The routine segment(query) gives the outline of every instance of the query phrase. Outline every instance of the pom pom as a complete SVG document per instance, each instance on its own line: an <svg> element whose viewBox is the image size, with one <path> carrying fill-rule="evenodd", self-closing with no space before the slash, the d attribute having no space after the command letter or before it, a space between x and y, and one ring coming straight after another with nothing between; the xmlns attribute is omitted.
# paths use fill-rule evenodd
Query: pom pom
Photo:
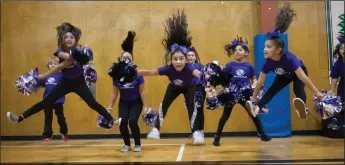
<svg viewBox="0 0 345 165"><path fill-rule="evenodd" d="M322 99L323 100L319 100L314 94L314 98L315 106L314 108L316 111L321 117L324 120L329 118L332 117L342 111L342 104L341 100L339 96L334 96L327 94L327 92L323 90L321 93L325 94L324 95Z"/></svg>
<svg viewBox="0 0 345 165"><path fill-rule="evenodd" d="M244 101L250 100L251 97L254 91L252 86L249 84L247 85L246 85L240 88L241 91L240 98L243 102Z"/></svg>
<svg viewBox="0 0 345 165"><path fill-rule="evenodd" d="M213 96L207 98L207 109L212 110L216 109L220 106L219 105L218 101L216 97L211 97Z"/></svg>
<svg viewBox="0 0 345 165"><path fill-rule="evenodd" d="M102 115L99 115L97 122L100 127L106 129L111 129L112 128L112 124L111 121L106 120Z"/></svg>
<svg viewBox="0 0 345 165"><path fill-rule="evenodd" d="M137 77L137 73L136 68L138 67L134 64L133 64L131 60L127 58L127 59L124 60L117 63L113 63L113 64L110 68L108 74L112 78L114 82L125 83L129 83L136 79Z"/></svg>
<svg viewBox="0 0 345 165"><path fill-rule="evenodd" d="M154 127L157 121L157 113L151 108L150 108L144 113L143 118L143 119L147 126L152 127Z"/></svg>
<svg viewBox="0 0 345 165"><path fill-rule="evenodd" d="M237 100L246 101L251 101L255 107L258 106L250 100L252 100L252 95L254 91L254 88L256 88L250 85L251 84L247 84L240 87L236 87L239 88L240 88L238 96L239 96L239 99ZM257 98L260 100L264 94L265 92L265 90L264 85L262 85L258 92ZM268 112L266 112L262 109L260 109L259 112L259 114L265 114ZM265 106L263 107L267 109L267 107Z"/></svg>
<svg viewBox="0 0 345 165"><path fill-rule="evenodd" d="M31 70L25 74L21 76L20 76L16 79L14 84L18 91L20 93L24 95L29 95L37 91L38 87L39 87L38 80L38 74L39 76L38 69L36 68Z"/></svg>
<svg viewBox="0 0 345 165"><path fill-rule="evenodd" d="M247 84L243 86L240 89L241 93L240 91L241 95L240 93L240 99L244 101L250 100L254 91L254 88L256 88L250 85L251 84ZM259 101L263 95L264 95L265 91L264 85L263 84L258 93L257 99L258 97Z"/></svg>
<svg viewBox="0 0 345 165"><path fill-rule="evenodd" d="M90 87L91 85L91 83L96 83L97 79L98 79L96 70L92 68L92 67L88 65L84 65L84 74L85 80L88 86Z"/></svg>
<svg viewBox="0 0 345 165"><path fill-rule="evenodd" d="M196 107L199 108L201 107L203 102L204 102L204 98L201 92L197 91L196 91L194 95L194 102ZM186 108L186 104L185 102L185 106Z"/></svg>
<svg viewBox="0 0 345 165"><path fill-rule="evenodd" d="M238 86L233 85L229 87L231 88L225 88L227 89L220 91L222 92L217 93L217 99L219 103L221 106L225 106L232 105L237 103L240 97L240 93L239 88L236 87Z"/></svg>
<svg viewBox="0 0 345 165"><path fill-rule="evenodd" d="M225 72L221 69L221 67L216 63L218 62L213 62L205 65L201 72L201 76L200 79L203 85L205 86L209 83L213 86L215 87L219 85L226 86L228 86L230 83L233 77L231 73Z"/></svg>
<svg viewBox="0 0 345 165"><path fill-rule="evenodd" d="M93 53L91 49L91 47L90 49L87 45L85 46L79 47L71 49L70 55L71 54L73 59L82 65L84 65L88 63L89 61L93 59Z"/></svg>

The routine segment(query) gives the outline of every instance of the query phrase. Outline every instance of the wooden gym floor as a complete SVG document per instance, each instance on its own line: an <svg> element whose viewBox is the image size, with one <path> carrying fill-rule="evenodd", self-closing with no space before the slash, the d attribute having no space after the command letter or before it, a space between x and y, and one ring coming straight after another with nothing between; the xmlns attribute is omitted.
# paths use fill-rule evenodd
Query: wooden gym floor
<svg viewBox="0 0 345 165"><path fill-rule="evenodd" d="M213 138L205 138L205 144L200 146L195 146L191 144L191 140L186 138L176 139L162 139L156 140L146 139L142 139L143 151L139 153L129 152L120 154L119 150L123 145L122 139L100 140L71 140L66 144L61 140L53 140L46 144L43 144L39 141L1 141L1 163L56 163L107 162L148 162L161 164L170 162L186 162L215 163L227 164L228 163L243 163L254 164L261 163L298 164L302 163L307 164L311 163L316 164L344 164L344 139L332 139L319 136L294 136L290 138L275 138L268 142L261 142L258 138L252 137L234 137L221 139L221 146L217 147L212 145Z"/></svg>

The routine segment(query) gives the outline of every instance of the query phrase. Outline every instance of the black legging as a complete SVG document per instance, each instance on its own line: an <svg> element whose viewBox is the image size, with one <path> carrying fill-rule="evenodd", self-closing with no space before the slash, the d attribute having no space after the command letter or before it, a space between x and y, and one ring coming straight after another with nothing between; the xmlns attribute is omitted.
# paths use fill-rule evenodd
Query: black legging
<svg viewBox="0 0 345 165"><path fill-rule="evenodd" d="M63 104L61 103L56 103L46 108L44 108L45 121L44 122L44 130L43 135L45 138L49 138L52 137L53 133L52 129L53 113L52 114L54 108L55 111L55 115L56 113L57 118L60 128L60 133L64 135L68 133L68 130L66 120L64 116L63 109Z"/></svg>
<svg viewBox="0 0 345 165"><path fill-rule="evenodd" d="M266 104L272 100L272 99L279 91L292 82L293 82L293 90L295 95L306 103L306 100L305 85L297 76L295 73L291 73L292 75L287 77L287 76L276 75L274 82L268 90L262 97L259 101L257 105L261 108L265 106ZM303 65L301 67L305 74L308 75L306 67Z"/></svg>
<svg viewBox="0 0 345 165"><path fill-rule="evenodd" d="M225 125L230 116L234 106L236 105L234 104L226 106L225 106L223 110L223 113L219 121L217 130L216 134L219 138L221 136L223 129L223 128ZM254 123L256 127L258 132L260 135L264 134L264 131L262 126L261 121L259 116L253 117L249 114L248 110L246 110L249 116L250 116ZM238 103L244 107L246 109L245 105L245 101L239 101Z"/></svg>
<svg viewBox="0 0 345 165"><path fill-rule="evenodd" d="M122 118L120 126L120 131L125 144L126 145L130 146L129 132L128 127L128 123L131 130L135 143L135 145L141 145L140 136L140 130L138 124L138 120L142 111L143 106L141 98L131 101L120 100L119 105L119 109L118 113L120 118Z"/></svg>
<svg viewBox="0 0 345 165"><path fill-rule="evenodd" d="M197 111L198 116L197 121L199 125L200 129L200 130L204 130L204 103L206 98L206 94L204 86L201 84L197 85L196 86L196 92L200 92L202 96L203 99L198 102Z"/></svg>
<svg viewBox="0 0 345 165"><path fill-rule="evenodd" d="M88 105L88 106L96 111L101 115L105 117L105 119L109 121L113 121L113 117L107 112L105 108L96 101L93 96L85 81L84 76L83 76L78 77L73 79L69 79L65 77L62 77L58 84L55 87L48 95L48 96L25 111L22 115L25 119L39 112L45 108L50 106L55 103L58 99L64 96L69 93L73 92L80 96Z"/></svg>
<svg viewBox="0 0 345 165"><path fill-rule="evenodd" d="M200 130L200 126L198 121L198 117L199 115L195 106L194 101L194 97L195 89L196 89L195 85L190 85L182 88L178 88L170 84L169 84L166 90L165 96L159 109L159 113L156 124L156 128L159 130L167 113L168 109L172 103L181 93L184 95L190 121L191 131L193 132L197 130Z"/></svg>

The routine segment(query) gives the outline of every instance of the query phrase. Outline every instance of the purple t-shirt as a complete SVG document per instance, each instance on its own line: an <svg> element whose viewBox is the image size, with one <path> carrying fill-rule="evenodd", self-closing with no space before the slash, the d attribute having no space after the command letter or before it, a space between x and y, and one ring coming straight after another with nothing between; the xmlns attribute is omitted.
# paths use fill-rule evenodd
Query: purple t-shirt
<svg viewBox="0 0 345 165"><path fill-rule="evenodd" d="M71 78L75 78L81 76L83 76L84 72L83 67L78 63L73 63L73 64L63 69L62 70L62 76L64 77ZM58 53L62 52L66 52L61 48L58 48L56 52L53 54L56 56L58 56ZM65 59L59 58L59 63L62 63L64 60Z"/></svg>
<svg viewBox="0 0 345 165"><path fill-rule="evenodd" d="M265 73L266 74L270 72L274 72L278 74L279 75L291 75L300 67L304 65L302 61L295 56L295 55L290 52L284 52L280 60L279 61L275 61L271 59L267 58L262 66L261 72Z"/></svg>
<svg viewBox="0 0 345 165"><path fill-rule="evenodd" d="M183 69L182 71L176 71L176 70L172 64L163 67L157 68L159 75L164 75L168 77L170 81L170 83L176 87L184 87L188 85L193 84L193 77L194 79L193 73L193 69L194 71L192 64L187 63Z"/></svg>
<svg viewBox="0 0 345 165"><path fill-rule="evenodd" d="M253 76L255 76L255 70L253 66L249 63L248 62L240 63L238 63L233 61L228 63L227 63L224 69L224 71L228 73L232 73L233 77L232 82L234 84L242 85L240 84L250 84L250 81Z"/></svg>
<svg viewBox="0 0 345 165"><path fill-rule="evenodd" d="M344 90L344 74L345 70L344 72L345 67L344 66L344 62L342 60L338 59L334 64L331 70L331 72L330 77L333 78L339 78L340 76L339 87L338 85L338 90L337 92L339 93L344 92L345 88Z"/></svg>
<svg viewBox="0 0 345 165"><path fill-rule="evenodd" d="M198 69L196 70L202 71L202 70L204 67L202 64L198 63L194 63L193 65L192 63L193 69ZM201 83L200 78L194 76L193 79L193 84L200 85Z"/></svg>
<svg viewBox="0 0 345 165"><path fill-rule="evenodd" d="M45 87L45 92L44 90L43 98L46 98L50 92L54 89L57 84L61 79L62 77L62 73L60 72L58 73L57 73L48 77L43 80L39 81L39 85L43 87ZM55 102L56 103L61 103L63 104L65 100L65 96L62 97Z"/></svg>
<svg viewBox="0 0 345 165"><path fill-rule="evenodd" d="M144 83L144 79L143 76L137 76L137 78L130 83L126 83L124 84L118 83L113 81L113 85L119 88L120 92L120 96L122 100L130 101L133 100L140 98L140 95L139 86Z"/></svg>

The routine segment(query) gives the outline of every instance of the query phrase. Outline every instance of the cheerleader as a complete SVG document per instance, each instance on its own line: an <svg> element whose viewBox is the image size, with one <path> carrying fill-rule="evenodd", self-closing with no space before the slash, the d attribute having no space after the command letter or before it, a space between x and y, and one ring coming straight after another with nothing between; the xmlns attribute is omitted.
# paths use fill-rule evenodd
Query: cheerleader
<svg viewBox="0 0 345 165"><path fill-rule="evenodd" d="M333 66L332 67L330 77L332 78L331 82L330 89L328 92L329 94L333 94L337 83L338 83L339 80L339 83L337 90L337 96L339 96L344 107L345 96L344 79L344 69L345 71L344 62L344 36L339 36L338 39L340 43L337 45L333 55L337 59ZM337 125L343 125L341 124L336 124L338 123L338 119L337 118L343 119L342 115L344 115L344 111L343 110L340 114L335 117L333 117L329 125L328 126L329 128L336 129L340 126Z"/></svg>
<svg viewBox="0 0 345 165"><path fill-rule="evenodd" d="M193 134L193 144L200 144L204 143L204 137L199 124L198 119L199 115L195 106L194 101L194 95L196 87L193 81L193 76L200 77L200 73L197 69L193 69L192 64L187 63L187 55L188 49L191 45L192 37L189 36L189 31L186 30L188 25L184 11L180 12L178 10L178 13L173 15L173 18L168 18L166 21L167 25L165 29L167 36L162 42L166 50L166 56L165 60L167 65L167 58L171 59L171 64L156 69L150 70L138 70L138 74L142 76L156 76L158 75L163 76L163 75L168 77L170 81L168 85L162 102L159 109L159 118L154 128L148 133L147 137L149 138L160 139L160 133L159 131L163 123L163 121L167 113L168 109L172 103L180 94L184 95L190 121L191 130Z"/></svg>
<svg viewBox="0 0 345 165"><path fill-rule="evenodd" d="M76 27L71 24L66 22L56 28L57 32L58 42L58 48L54 54L55 56L59 57L59 64L55 67L47 72L38 76L38 80L42 80L62 70L62 78L52 91L41 101L37 103L25 111L19 116L16 115L10 112L7 112L7 118L16 123L21 122L25 119L39 112L43 109L52 105L59 99L69 93L73 92L80 96L88 105L89 107L93 109L98 113L103 116L109 121L110 121L109 126L115 125L119 125L122 119L114 120L112 116L108 113L106 109L97 102L94 98L84 79L83 66L86 62L86 61L82 64L73 59L73 53L77 53L75 52L78 51L77 46L82 33L80 29Z"/></svg>
<svg viewBox="0 0 345 165"><path fill-rule="evenodd" d="M254 106L251 101L247 101L246 104L247 108L251 110L251 114L255 117L258 113L260 109L264 107L279 91L292 82L293 82L293 89L295 94L297 98L293 99L293 104L299 117L303 119L306 118L307 113L306 102L306 94L304 88L306 83L306 85L320 100L324 95L320 92L318 90L312 82L307 76L307 70L302 60L298 59L294 54L288 51L284 50L284 41L279 35L287 30L292 21L293 17L296 16L295 11L290 8L290 5L285 5L280 11L277 16L276 21L276 25L275 29L271 32L267 33L268 38L265 43L264 52L264 57L266 58L262 67L258 81L255 89L253 95L253 102L259 106ZM259 89L263 84L266 78L266 76L269 72L273 72L278 73L272 85L259 101L257 97Z"/></svg>
<svg viewBox="0 0 345 165"><path fill-rule="evenodd" d="M137 76L136 79L129 83L121 83L113 81L113 90L107 110L111 112L112 109L117 98L119 91L120 93L120 98L118 108L118 114L121 119L120 130L125 145L121 148L120 152L127 152L131 149L128 126L128 124L130 128L135 142L135 145L133 151L135 152L139 152L142 150L140 138L140 130L138 124L138 120L142 111L146 108L144 92L144 78L141 76ZM133 48L135 40L136 33L133 31L129 31L127 37L123 42L121 46L124 52L121 53L119 60L123 61L127 59L133 60Z"/></svg>
<svg viewBox="0 0 345 165"><path fill-rule="evenodd" d="M193 81L196 86L196 92L200 92L199 93L202 98L201 100L194 100L197 102L195 102L197 110L198 116L198 122L201 130L203 133L204 127L204 113L203 111L206 94L205 89L200 80L200 78L194 76ZM190 47L187 53L187 62L191 64L192 64L193 68L199 70L200 72L203 68L203 64L202 66L200 58L195 48L194 47Z"/></svg>
<svg viewBox="0 0 345 165"><path fill-rule="evenodd" d="M68 135L67 137L68 129L65 117L63 111L64 110L63 105L65 101L65 96L64 96L59 99L51 106L44 108L44 117L45 115L44 122L44 127L43 138L42 143L46 143L53 138L52 124L53 118L53 108L55 111L55 113L57 117L58 123L60 127L60 131L62 138L63 141L66 142L68 141ZM48 95L54 88L61 79L62 75L60 71L57 73L52 75L38 82L40 86L45 88L44 95L43 93L43 98L47 97ZM58 61L56 58L52 57L47 59L46 66L49 70L53 69L57 64L58 66Z"/></svg>
<svg viewBox="0 0 345 165"><path fill-rule="evenodd" d="M255 86L257 80L256 80L254 67L250 63L246 62L246 58L249 53L248 44L247 42L243 42L242 37L237 37L237 39L233 40L231 44L228 44L224 46L226 52L229 57L234 54L235 56L235 61L230 62L226 64L226 65L223 69L223 71L231 73L233 76L231 84L235 84L240 88L244 87L244 85L252 84L252 86ZM224 107L223 113L219 121L217 131L214 139L213 146L219 146L220 139L223 128L229 118L231 114L232 110L236 103L232 104L226 105ZM262 141L270 141L271 139L263 130L259 116L253 117L249 114L251 112L247 111L249 115L253 121L256 127L260 137ZM248 96L247 98L241 99L237 102L241 105L246 109L245 102L250 99Z"/></svg>

